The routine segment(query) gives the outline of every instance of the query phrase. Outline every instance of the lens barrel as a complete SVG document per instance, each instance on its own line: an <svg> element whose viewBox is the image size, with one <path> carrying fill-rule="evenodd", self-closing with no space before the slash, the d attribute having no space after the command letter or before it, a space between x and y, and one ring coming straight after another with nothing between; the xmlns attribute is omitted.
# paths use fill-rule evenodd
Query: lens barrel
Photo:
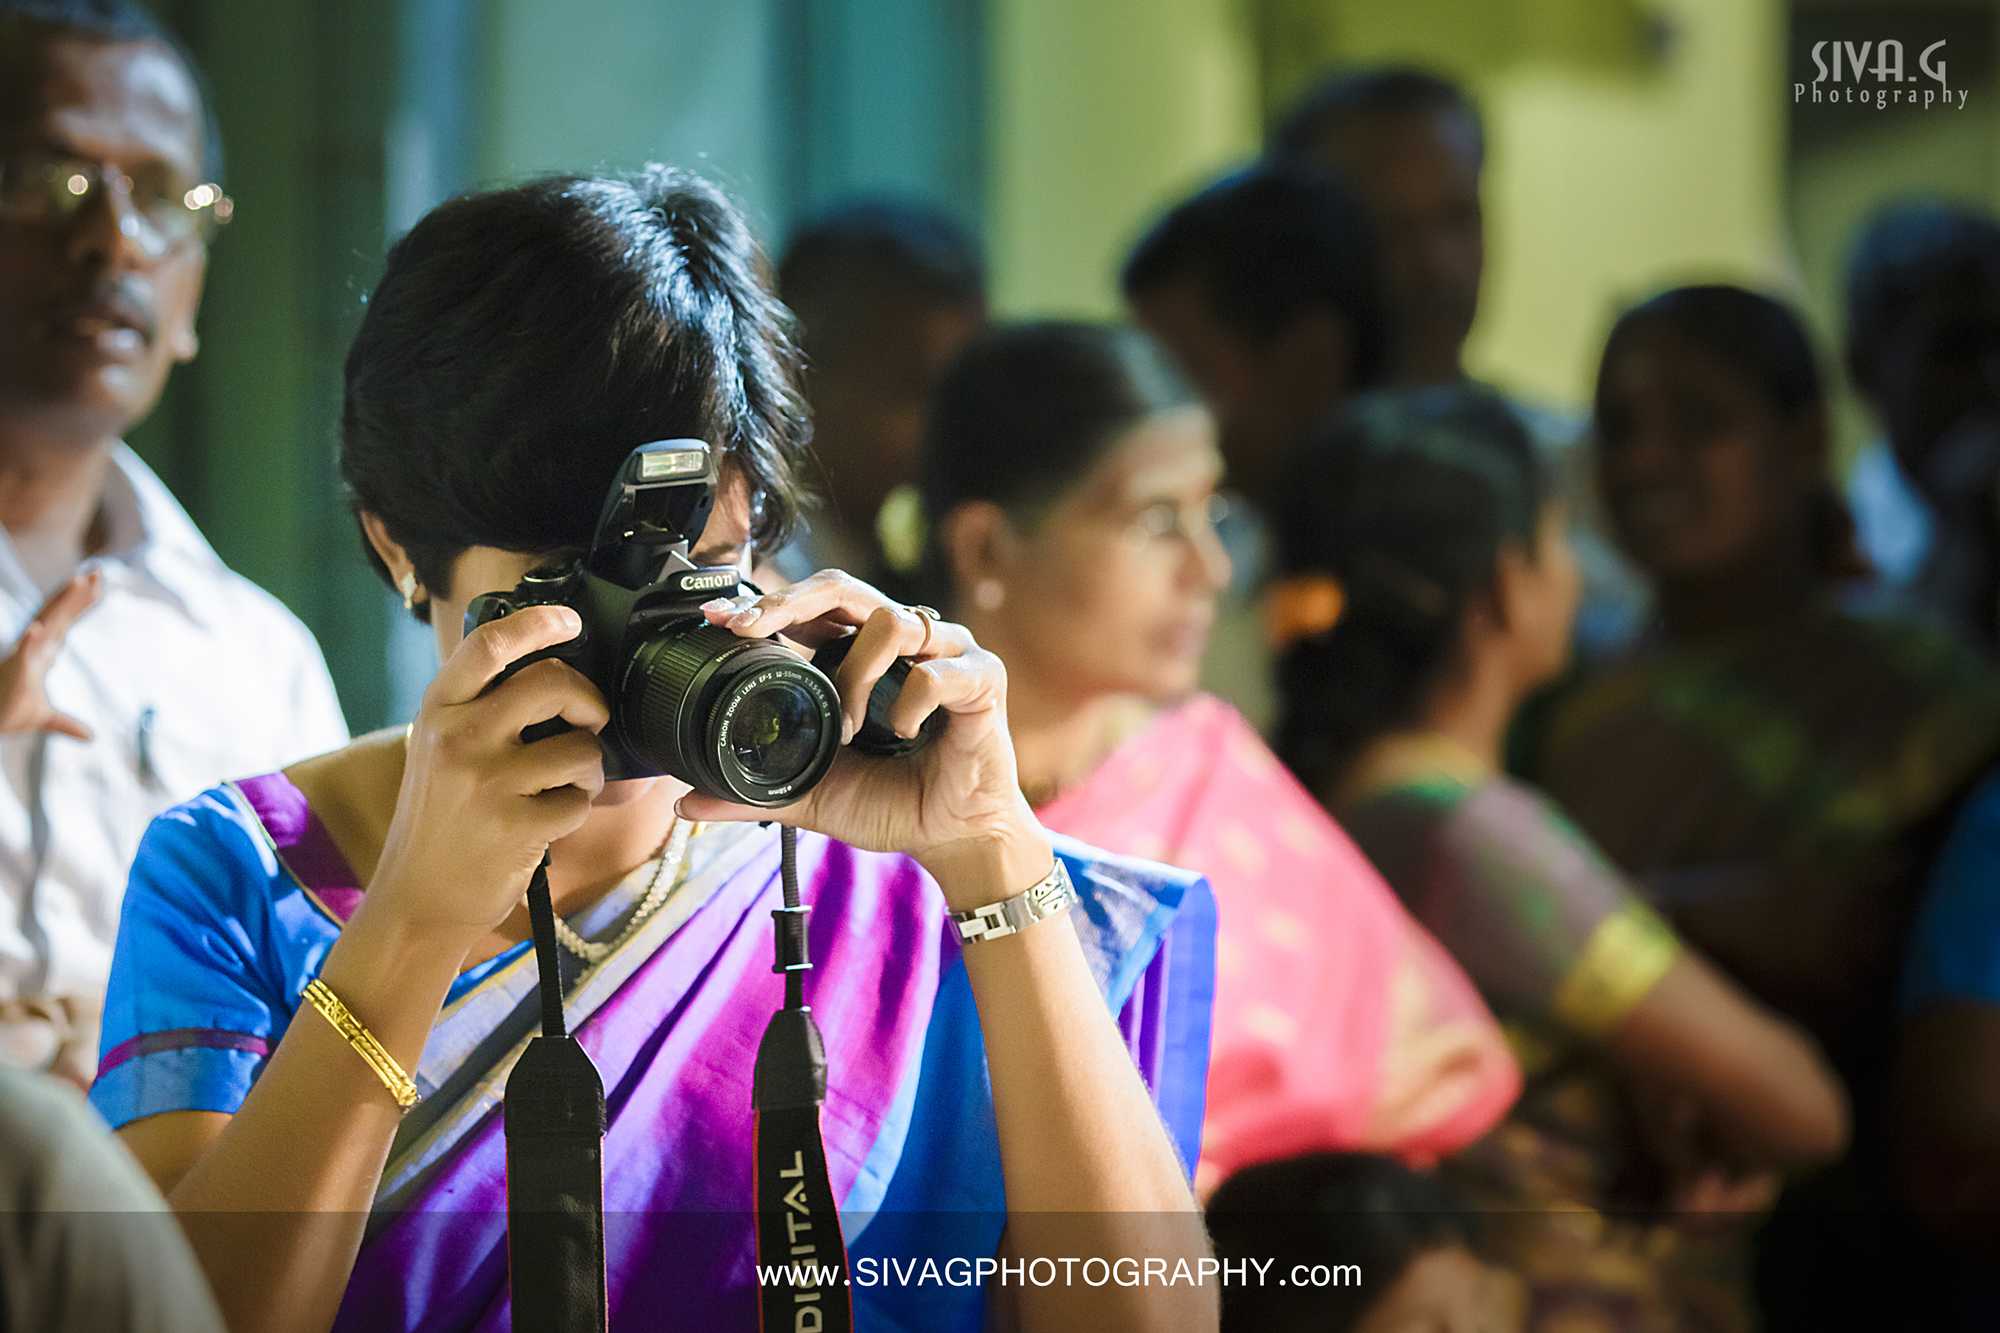
<svg viewBox="0 0 2000 1333"><path fill-rule="evenodd" d="M648 767L682 778L699 791L744 804L767 807L791 804L817 783L831 765L840 739L841 713L837 692L825 674L790 650L771 640L747 639L701 620L676 621L648 636L631 655L621 687L621 742Z"/></svg>

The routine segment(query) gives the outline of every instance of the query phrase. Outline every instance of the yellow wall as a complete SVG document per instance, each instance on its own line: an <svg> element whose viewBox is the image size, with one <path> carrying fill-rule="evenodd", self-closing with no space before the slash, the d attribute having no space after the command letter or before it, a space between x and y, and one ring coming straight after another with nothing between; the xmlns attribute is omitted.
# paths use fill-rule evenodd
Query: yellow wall
<svg viewBox="0 0 2000 1333"><path fill-rule="evenodd" d="M1115 273L1125 250L1152 211L1222 167L1256 152L1261 136L1255 41L1247 10L1238 0L991 0L989 58L991 96L989 241L995 305L1004 313L1108 315L1118 310Z"/></svg>
<svg viewBox="0 0 2000 1333"><path fill-rule="evenodd" d="M1502 74L1487 90L1496 142L1488 195L1493 263L1469 360L1481 373L1524 390L1579 404L1587 397L1600 341L1615 309L1650 289L1697 276L1777 285L1788 273L1781 204L1784 105L1783 14L1770 0L1678 0L1661 8L1679 28L1678 50L1654 73L1603 80L1581 72L1540 73L1529 66Z"/></svg>
<svg viewBox="0 0 2000 1333"><path fill-rule="evenodd" d="M1282 105L1310 75L1337 61L1413 59L1464 77L1485 105L1491 142L1488 282L1469 357L1476 372L1533 395L1580 406L1586 394L1598 342L1616 305L1652 287L1691 276L1786 280L1781 201L1785 77L1781 0L1404 0L1396 5L1290 0L992 0L992 252L998 304L1007 313L1115 310L1114 267L1125 246L1154 210L1209 174L1256 151L1264 105ZM1677 36L1666 60L1646 56L1640 17L1659 14Z"/></svg>

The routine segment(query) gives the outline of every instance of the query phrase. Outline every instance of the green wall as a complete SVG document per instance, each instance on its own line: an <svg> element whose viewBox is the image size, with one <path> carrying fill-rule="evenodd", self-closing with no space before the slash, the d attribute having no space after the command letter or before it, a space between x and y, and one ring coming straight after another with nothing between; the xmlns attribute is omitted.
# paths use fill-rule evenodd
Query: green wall
<svg viewBox="0 0 2000 1333"><path fill-rule="evenodd" d="M381 251L385 125L395 78L395 14L388 0L352 0L340 6L304 4L215 5L187 0L161 9L186 37L208 76L224 129L227 185L239 205L235 220L214 246L200 325L202 355L176 374L160 411L135 433L135 445L159 469L227 562L286 602L315 631L326 653L351 722L361 727L385 720L389 691L382 650L388 622L387 600L365 568L334 478L339 364Z"/></svg>

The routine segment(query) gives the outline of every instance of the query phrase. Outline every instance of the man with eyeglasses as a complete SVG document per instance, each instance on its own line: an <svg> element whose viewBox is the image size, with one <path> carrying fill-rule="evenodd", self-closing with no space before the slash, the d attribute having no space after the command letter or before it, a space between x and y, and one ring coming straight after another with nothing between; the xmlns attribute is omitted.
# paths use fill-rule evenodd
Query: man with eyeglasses
<svg viewBox="0 0 2000 1333"><path fill-rule="evenodd" d="M156 476L121 441L156 405L172 366L192 360L209 243L234 209L216 181L220 157L197 73L181 48L130 0L0 0L0 1062L49 1070L83 1084L94 1074L99 1007L128 867L151 816L232 773L257 772L343 743L347 732L321 655L309 632L276 601L227 569Z"/></svg>

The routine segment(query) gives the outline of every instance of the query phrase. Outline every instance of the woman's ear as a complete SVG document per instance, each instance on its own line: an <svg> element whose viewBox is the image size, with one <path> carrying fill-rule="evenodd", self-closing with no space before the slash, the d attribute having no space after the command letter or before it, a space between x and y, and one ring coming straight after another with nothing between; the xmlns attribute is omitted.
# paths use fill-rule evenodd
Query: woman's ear
<svg viewBox="0 0 2000 1333"><path fill-rule="evenodd" d="M1501 546L1496 556L1490 595L1473 600L1469 608L1469 616L1473 627L1488 626L1502 632L1526 621L1528 601L1532 598L1535 572L1533 556L1525 547L1509 542Z"/></svg>
<svg viewBox="0 0 2000 1333"><path fill-rule="evenodd" d="M388 571L392 583L400 583L406 574L413 573L413 564L403 547L390 536L385 525L377 515L368 511L361 511L359 517L366 540Z"/></svg>
<svg viewBox="0 0 2000 1333"><path fill-rule="evenodd" d="M960 604L971 604L971 590L996 582L1003 582L1011 572L1018 541L1004 512L992 502L976 501L959 505L943 518L938 528L937 541L950 577L954 597Z"/></svg>

